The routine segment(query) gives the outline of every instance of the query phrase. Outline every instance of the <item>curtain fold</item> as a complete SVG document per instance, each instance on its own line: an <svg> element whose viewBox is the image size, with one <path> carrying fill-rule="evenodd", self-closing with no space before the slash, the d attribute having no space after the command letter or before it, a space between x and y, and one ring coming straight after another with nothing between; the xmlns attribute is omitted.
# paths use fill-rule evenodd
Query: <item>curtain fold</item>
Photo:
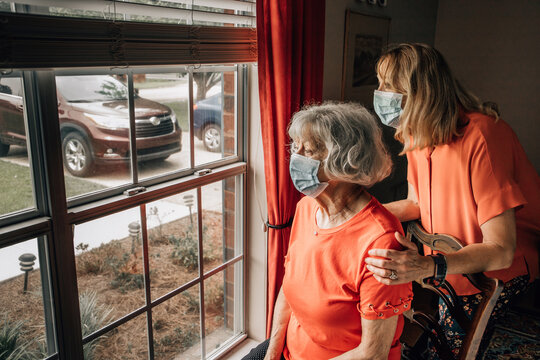
<svg viewBox="0 0 540 360"><path fill-rule="evenodd" d="M269 225L280 225L287 224L294 214L300 195L293 186L289 174L289 159L287 130L292 114L300 109L302 105L322 101L324 45L325 0L257 0L257 32L259 89L267 198ZM274 304L281 285L284 273L283 262L288 249L290 226L280 229L268 228L268 267L267 336L270 335Z"/></svg>

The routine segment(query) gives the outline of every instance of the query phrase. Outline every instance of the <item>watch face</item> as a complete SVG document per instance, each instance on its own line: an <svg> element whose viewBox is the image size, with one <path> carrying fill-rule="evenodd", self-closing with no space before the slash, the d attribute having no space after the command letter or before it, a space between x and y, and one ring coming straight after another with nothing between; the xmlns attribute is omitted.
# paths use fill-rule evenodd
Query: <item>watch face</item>
<svg viewBox="0 0 540 360"><path fill-rule="evenodd" d="M377 0L377 1L379 5L380 6L385 7L387 4L387 0Z"/></svg>

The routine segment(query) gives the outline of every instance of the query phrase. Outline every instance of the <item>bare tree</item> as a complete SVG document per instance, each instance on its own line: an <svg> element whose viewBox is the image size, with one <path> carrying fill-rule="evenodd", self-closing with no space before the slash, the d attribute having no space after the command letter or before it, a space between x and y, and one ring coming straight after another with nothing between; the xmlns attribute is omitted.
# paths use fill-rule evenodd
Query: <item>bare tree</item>
<svg viewBox="0 0 540 360"><path fill-rule="evenodd" d="M210 89L221 81L221 72L201 72L199 73L194 73L193 78L197 86L196 102L206 98L206 94Z"/></svg>

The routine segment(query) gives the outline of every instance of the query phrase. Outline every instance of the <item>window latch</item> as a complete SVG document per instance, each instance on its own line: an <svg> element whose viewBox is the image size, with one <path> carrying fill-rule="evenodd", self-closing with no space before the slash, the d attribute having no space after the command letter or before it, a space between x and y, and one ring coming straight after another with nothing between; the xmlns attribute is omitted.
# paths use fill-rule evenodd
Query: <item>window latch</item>
<svg viewBox="0 0 540 360"><path fill-rule="evenodd" d="M210 169L203 169L196 171L193 173L197 176L201 176L212 173L212 170Z"/></svg>
<svg viewBox="0 0 540 360"><path fill-rule="evenodd" d="M142 192L146 191L146 188L144 187L136 187L124 191L123 194L126 196L132 196Z"/></svg>

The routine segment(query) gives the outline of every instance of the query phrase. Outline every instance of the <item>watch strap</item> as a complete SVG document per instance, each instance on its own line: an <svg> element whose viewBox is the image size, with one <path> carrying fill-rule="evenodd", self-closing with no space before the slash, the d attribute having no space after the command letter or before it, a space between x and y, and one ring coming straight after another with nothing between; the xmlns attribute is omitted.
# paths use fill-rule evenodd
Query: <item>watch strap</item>
<svg viewBox="0 0 540 360"><path fill-rule="evenodd" d="M435 265L434 272L433 276L426 279L427 283L433 286L438 287L445 281L447 270L447 266L446 259L444 255L439 253L435 255L427 255L433 259Z"/></svg>

